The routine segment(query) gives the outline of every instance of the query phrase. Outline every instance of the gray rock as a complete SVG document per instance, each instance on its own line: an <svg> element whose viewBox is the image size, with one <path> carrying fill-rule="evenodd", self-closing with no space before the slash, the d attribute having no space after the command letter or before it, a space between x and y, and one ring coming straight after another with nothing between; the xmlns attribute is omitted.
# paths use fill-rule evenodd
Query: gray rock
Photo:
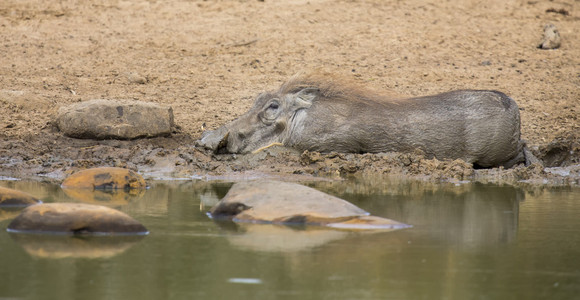
<svg viewBox="0 0 580 300"><path fill-rule="evenodd" d="M211 216L218 219L225 218L238 222L311 225L324 226L346 229L380 229L389 230L405 228L410 226L396 221L368 215L369 213L346 201L319 191L299 184L269 180L241 182L235 184L226 195L210 212Z"/></svg>
<svg viewBox="0 0 580 300"><path fill-rule="evenodd" d="M75 104L60 108L58 115L55 122L56 126L67 136L75 138L98 139L131 139L169 135L175 126L172 108L156 104L139 101L123 100L114 100L96 99Z"/></svg>

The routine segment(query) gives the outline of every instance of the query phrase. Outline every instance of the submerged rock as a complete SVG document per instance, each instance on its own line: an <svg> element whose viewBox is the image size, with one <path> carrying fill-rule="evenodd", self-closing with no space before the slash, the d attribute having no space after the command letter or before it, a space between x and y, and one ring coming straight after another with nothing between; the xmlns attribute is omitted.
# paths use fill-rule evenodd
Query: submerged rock
<svg viewBox="0 0 580 300"><path fill-rule="evenodd" d="M0 207L22 207L42 203L42 201L27 193L12 189L0 187Z"/></svg>
<svg viewBox="0 0 580 300"><path fill-rule="evenodd" d="M397 229L409 227L408 225L384 218L370 216L369 213L346 201L305 186L293 183L266 180L236 183L222 200L209 213L214 218L227 218L239 222L287 224L316 225L347 229Z"/></svg>
<svg viewBox="0 0 580 300"><path fill-rule="evenodd" d="M125 190L140 189L146 188L146 183L142 176L132 170L114 167L100 167L83 170L75 173L66 178L61 185L62 188L67 189L89 189L112 190L117 190L121 189Z"/></svg>
<svg viewBox="0 0 580 300"><path fill-rule="evenodd" d="M114 100L96 99L75 104L61 108L55 122L58 128L67 136L75 138L98 139L130 139L170 135L175 126L172 108L156 104L139 101L121 100Z"/></svg>
<svg viewBox="0 0 580 300"><path fill-rule="evenodd" d="M147 234L148 230L139 222L127 215L117 210L103 206L74 203L50 203L48 204L41 204L28 207L8 225L8 231L13 232L79 234L105 234L109 235L120 234Z"/></svg>

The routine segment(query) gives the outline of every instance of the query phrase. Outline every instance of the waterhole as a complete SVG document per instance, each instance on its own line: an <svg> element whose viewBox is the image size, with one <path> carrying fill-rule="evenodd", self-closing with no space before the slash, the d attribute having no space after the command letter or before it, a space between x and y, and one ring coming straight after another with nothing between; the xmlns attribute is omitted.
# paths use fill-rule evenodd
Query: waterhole
<svg viewBox="0 0 580 300"><path fill-rule="evenodd" d="M226 194L232 183L197 181L151 181L149 190L131 195L104 197L80 197L62 190L59 186L40 182L0 181L0 185L25 191L47 202L88 202L117 208L143 223L151 231L147 237L73 237L9 234L5 229L18 212L13 210L0 211L0 298L21 299L572 299L580 295L580 189L565 187L517 187L468 183L462 184L428 183L377 178L354 181L302 183L349 201L374 215L413 225L409 228L390 232L372 231L350 231L304 226L299 227L257 224L240 224L210 220L205 213Z"/></svg>

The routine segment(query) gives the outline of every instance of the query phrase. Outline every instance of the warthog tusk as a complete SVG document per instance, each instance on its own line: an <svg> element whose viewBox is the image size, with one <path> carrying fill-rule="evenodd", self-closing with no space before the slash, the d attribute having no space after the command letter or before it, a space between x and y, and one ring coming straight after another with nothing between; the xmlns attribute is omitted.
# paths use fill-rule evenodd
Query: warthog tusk
<svg viewBox="0 0 580 300"><path fill-rule="evenodd" d="M285 146L281 143L279 142L275 142L273 143L272 143L266 146L260 148L253 151L252 150L252 154L255 154L268 148L275 146Z"/></svg>
<svg viewBox="0 0 580 300"><path fill-rule="evenodd" d="M227 132L221 139L218 144L216 148L215 147L215 151L219 150L221 148L225 148L227 144L227 139L229 136L229 132Z"/></svg>

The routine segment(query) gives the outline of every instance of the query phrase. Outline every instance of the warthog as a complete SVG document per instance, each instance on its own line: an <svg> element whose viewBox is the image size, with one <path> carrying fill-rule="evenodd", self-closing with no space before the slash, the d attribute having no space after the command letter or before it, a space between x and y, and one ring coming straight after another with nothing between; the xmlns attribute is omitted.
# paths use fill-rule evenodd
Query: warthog
<svg viewBox="0 0 580 300"><path fill-rule="evenodd" d="M499 91L477 90L458 90L430 96L402 99L385 95L362 87L348 80L320 74L295 75L277 90L260 94L250 110L235 120L215 130L204 132L197 145L222 153L246 153L258 150L273 144L283 145L305 151L357 153L410 152L421 149L427 157L441 159L461 159L478 167L490 167L503 166L507 168L521 162L529 163L532 159L520 137L520 117L518 107L514 100Z"/></svg>

